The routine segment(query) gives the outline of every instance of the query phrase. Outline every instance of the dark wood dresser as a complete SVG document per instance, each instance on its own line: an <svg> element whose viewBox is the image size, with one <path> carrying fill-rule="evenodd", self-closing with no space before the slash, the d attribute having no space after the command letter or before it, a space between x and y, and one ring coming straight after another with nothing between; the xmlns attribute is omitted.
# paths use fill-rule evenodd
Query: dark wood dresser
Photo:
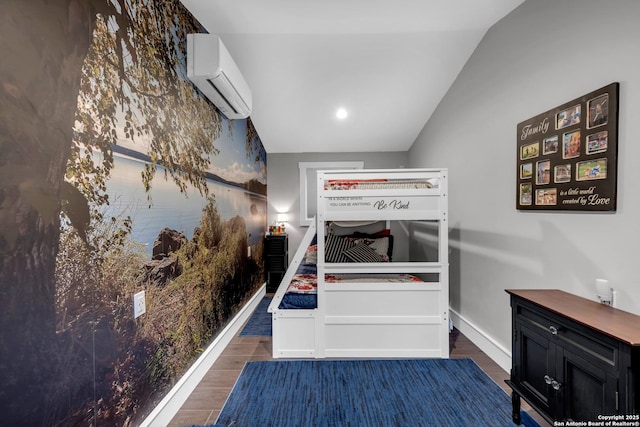
<svg viewBox="0 0 640 427"><path fill-rule="evenodd" d="M512 368L508 385L512 388L513 419L515 423L520 424L520 398L524 399L551 424L555 421L597 422L611 420L635 422L639 421L640 397L640 316L626 312L558 290L507 290L511 298L513 336L512 340Z"/></svg>

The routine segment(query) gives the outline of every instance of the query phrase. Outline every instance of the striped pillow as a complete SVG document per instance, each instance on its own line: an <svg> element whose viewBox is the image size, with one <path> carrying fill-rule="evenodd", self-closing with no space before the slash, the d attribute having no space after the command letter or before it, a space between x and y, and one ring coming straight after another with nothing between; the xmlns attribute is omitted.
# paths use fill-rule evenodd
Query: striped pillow
<svg viewBox="0 0 640 427"><path fill-rule="evenodd" d="M380 255L376 251L376 250L361 242L350 248L344 251L343 250L343 255L353 262L382 262Z"/></svg>
<svg viewBox="0 0 640 427"><path fill-rule="evenodd" d="M355 245L355 244L351 239L347 239L333 234L329 234L326 239L325 250L325 258L326 262L333 263L340 263L349 262L349 259L342 253L346 250Z"/></svg>

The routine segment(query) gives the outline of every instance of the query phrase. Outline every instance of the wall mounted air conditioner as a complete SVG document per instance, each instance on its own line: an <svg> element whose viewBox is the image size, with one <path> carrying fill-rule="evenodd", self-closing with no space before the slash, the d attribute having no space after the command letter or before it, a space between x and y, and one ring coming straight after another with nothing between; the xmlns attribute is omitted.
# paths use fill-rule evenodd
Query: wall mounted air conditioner
<svg viewBox="0 0 640 427"><path fill-rule="evenodd" d="M252 106L252 97L250 89L228 51L218 36L211 34L187 34L187 76L198 88L228 119L245 118L250 115Z"/></svg>

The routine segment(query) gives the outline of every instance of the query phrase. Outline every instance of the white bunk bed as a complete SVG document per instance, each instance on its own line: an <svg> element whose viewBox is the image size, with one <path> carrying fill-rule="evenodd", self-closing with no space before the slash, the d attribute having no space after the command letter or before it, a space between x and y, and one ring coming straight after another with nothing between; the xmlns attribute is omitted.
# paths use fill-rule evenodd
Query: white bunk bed
<svg viewBox="0 0 640 427"><path fill-rule="evenodd" d="M447 169L401 169L397 170L343 170L317 171L317 216L304 237L268 309L273 314L273 358L316 358L449 357L449 315L447 193ZM289 308L283 303L294 278L306 262L310 247L317 239L317 252L315 304L307 308ZM358 224L381 223L392 239L393 249L390 263L382 253L387 250L378 245L375 249L380 257L362 262L344 262L345 258L336 257L336 247L348 246L344 253L356 251L358 260L380 241L369 234L352 234L344 236L333 230L338 225L354 227Z"/></svg>

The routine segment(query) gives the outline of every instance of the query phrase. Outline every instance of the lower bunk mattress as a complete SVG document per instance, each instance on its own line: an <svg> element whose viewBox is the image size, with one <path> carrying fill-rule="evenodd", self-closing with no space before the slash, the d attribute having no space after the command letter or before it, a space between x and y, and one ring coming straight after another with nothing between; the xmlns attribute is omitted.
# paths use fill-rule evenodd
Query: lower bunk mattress
<svg viewBox="0 0 640 427"><path fill-rule="evenodd" d="M328 235L326 248L328 262L390 262L393 249L393 237L387 229L372 234L368 234L356 232L345 236ZM317 309L317 234L307 249L279 305L279 309ZM325 275L325 282L330 283L355 282L376 283L391 283L424 282L419 278L409 274L398 273L388 274L368 274Z"/></svg>
<svg viewBox="0 0 640 427"><path fill-rule="evenodd" d="M317 270L316 265L301 264L289 285L285 294L279 306L280 309L312 309L317 308ZM324 280L328 283L400 283L423 282L423 280L413 275L402 273L390 273L388 274L376 274L372 275L362 274L334 275L326 275Z"/></svg>
<svg viewBox="0 0 640 427"><path fill-rule="evenodd" d="M305 264L301 264L298 268L279 306L280 309L312 309L317 308L317 269L316 265Z"/></svg>

